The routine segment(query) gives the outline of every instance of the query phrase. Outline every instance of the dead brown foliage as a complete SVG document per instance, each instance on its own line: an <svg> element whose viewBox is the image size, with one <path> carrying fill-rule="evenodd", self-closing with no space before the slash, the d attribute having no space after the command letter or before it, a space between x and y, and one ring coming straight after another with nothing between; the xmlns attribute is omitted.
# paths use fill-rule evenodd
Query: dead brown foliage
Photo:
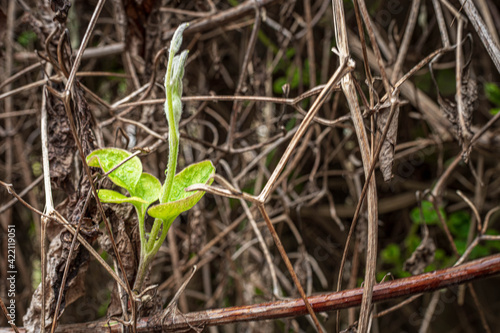
<svg viewBox="0 0 500 333"><path fill-rule="evenodd" d="M214 321L218 310L201 314L197 311L275 301L289 296L302 304L285 319L258 321L279 317L234 309L233 329L254 331L347 330L365 332L492 331L499 325L496 278L477 284L468 281L498 272L477 265L463 280L449 282L443 292L425 286L423 270L463 264L485 247L492 256L497 242L500 171L499 114L489 113L495 105L485 96L484 85L500 78L499 7L493 0L333 1L318 0L178 1L131 0L87 1L0 1L0 181L5 191L0 192L0 298L8 306L8 225L16 225L16 324L30 332L58 330L90 330L90 320L121 322L130 332L148 330L146 320L157 329L175 329L175 320L193 320L192 331L226 323ZM146 292L138 298L131 289L137 270L139 244L135 216L128 207L104 206L94 199L96 188L112 185L91 172L82 159L96 148L116 146L136 152L147 171L163 180L168 150L163 84L168 43L179 23L190 22L182 46L190 50L185 76L181 130L180 167L208 158L217 166L217 176L204 199L172 226L165 244L153 263ZM424 286L410 293L388 295L380 305L373 304L380 299L379 275L389 271L402 275L403 268L415 276L409 280ZM350 289L360 297L348 310L328 317L312 310L330 311L344 306L322 307L321 298L306 298L317 293L338 297L334 292ZM435 221L420 226L409 215L424 202L434 207ZM449 216L457 211L467 214L465 241L459 238ZM390 246L400 249L397 267L384 256ZM267 303L257 308L266 311L279 303ZM419 241L409 250L410 235Z"/></svg>

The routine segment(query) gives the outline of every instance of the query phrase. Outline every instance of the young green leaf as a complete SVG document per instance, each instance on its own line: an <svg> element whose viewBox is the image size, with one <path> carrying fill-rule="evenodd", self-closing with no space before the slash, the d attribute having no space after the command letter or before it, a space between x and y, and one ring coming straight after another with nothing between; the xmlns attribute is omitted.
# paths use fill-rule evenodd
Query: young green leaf
<svg viewBox="0 0 500 333"><path fill-rule="evenodd" d="M131 193L133 193L133 191L142 174L142 164L139 158L135 156L108 175L109 179L115 184L126 189ZM96 150L87 156L87 164L92 167L100 167L105 173L111 170L131 155L128 151L116 148L105 148Z"/></svg>
<svg viewBox="0 0 500 333"><path fill-rule="evenodd" d="M134 205L138 211L143 218L147 209L154 201L158 200L162 186L159 180L155 177L147 173L142 173L141 177L136 186L134 190L131 194L142 199L145 202L139 205Z"/></svg>
<svg viewBox="0 0 500 333"><path fill-rule="evenodd" d="M190 186L196 184L206 184L210 180L212 176L215 172L215 168L210 160L206 160L195 164L190 165L184 169L175 176L174 181L173 187L168 201L174 201L183 199L192 196L194 192L186 192L185 189ZM211 184L213 180L211 180L210 183Z"/></svg>
<svg viewBox="0 0 500 333"><path fill-rule="evenodd" d="M183 212L188 210L194 206L203 196L205 192L202 191L186 192L185 189L190 186L196 184L206 184L210 185L213 181L212 176L215 172L215 168L211 162L212 161L204 161L187 167L175 176L170 196L168 202L153 206L148 210L148 214L153 217L167 221L170 221L174 219Z"/></svg>
<svg viewBox="0 0 500 333"><path fill-rule="evenodd" d="M151 174L147 173L142 173L141 177L136 185L135 190L131 193L135 196L139 197L145 201L149 205L158 199L160 192L161 188L161 184L159 180Z"/></svg>
<svg viewBox="0 0 500 333"><path fill-rule="evenodd" d="M131 197L128 197L118 192L111 190L106 189L102 189L98 191L98 196L101 202L106 203L114 203L118 204L125 203L130 203L134 205L134 206L146 204L148 203L144 200L140 198L135 196Z"/></svg>
<svg viewBox="0 0 500 333"><path fill-rule="evenodd" d="M184 68L187 58L189 52L188 50L184 50L180 54L175 56L173 60L172 69L171 84L177 91L180 86L180 91L178 91L178 95L182 95L182 77L183 79L185 69Z"/></svg>

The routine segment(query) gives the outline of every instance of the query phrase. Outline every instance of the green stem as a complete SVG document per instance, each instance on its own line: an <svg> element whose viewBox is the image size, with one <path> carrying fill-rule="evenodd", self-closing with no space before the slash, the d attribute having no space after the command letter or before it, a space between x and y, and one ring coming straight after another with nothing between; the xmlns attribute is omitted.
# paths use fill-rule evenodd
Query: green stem
<svg viewBox="0 0 500 333"><path fill-rule="evenodd" d="M161 219L155 219L150 235L149 239L147 243L146 250L147 253L151 253L152 250L156 241L156 239L158 236L159 231L161 226L163 222Z"/></svg>
<svg viewBox="0 0 500 333"><path fill-rule="evenodd" d="M143 284L150 264L154 256L155 255L145 255L145 256L141 258L138 269L136 278L133 289L139 293L142 291Z"/></svg>
<svg viewBox="0 0 500 333"><path fill-rule="evenodd" d="M142 209L135 207L138 218L139 227L140 239L141 251L140 256L141 258L145 255L146 251L146 247L145 226L145 211Z"/></svg>
<svg viewBox="0 0 500 333"><path fill-rule="evenodd" d="M134 289L140 293L150 264L152 260L158 251L159 247L155 251L157 240L156 242L160 228L163 223L162 219L155 219L150 235L149 239L146 244L145 238L143 243L141 237L141 252L140 261L137 273L136 280L134 284ZM163 231L161 238L163 238Z"/></svg>
<svg viewBox="0 0 500 333"><path fill-rule="evenodd" d="M171 81L173 60L174 56L173 52L170 52L169 57L165 82L166 92L166 114L169 127L169 152L166 176L165 182L162 188L162 192L160 196L160 203L164 203L168 202L172 187L177 165L179 138L178 129L174 117L172 89Z"/></svg>
<svg viewBox="0 0 500 333"><path fill-rule="evenodd" d="M137 274L133 289L136 290L141 291L144 280L146 275L150 260L147 255L146 246L147 242L145 234L145 212L143 209L135 207L139 222L140 244L140 260Z"/></svg>
<svg viewBox="0 0 500 333"><path fill-rule="evenodd" d="M177 165L179 140L178 124L175 118L174 107L173 94L182 95L182 82L178 81L182 79L183 71L183 67L176 67L176 78L177 86L173 86L172 74L173 70L174 58L180 47L182 40L182 33L188 24L183 24L177 30L171 42L167 67L167 72L165 78L165 89L166 93L165 110L169 128L169 148L168 161L166 173L166 178L161 190L159 200L161 204L169 202L174 180ZM165 239L168 231L174 219L167 221L159 219L155 219L147 244L144 227L144 213L140 225L141 249L140 262L134 288L140 292L149 266ZM183 66L188 52L181 54L176 66ZM175 106L180 108L178 112L180 116L182 106L179 99ZM163 225L162 233L159 239L157 239L160 229Z"/></svg>
<svg viewBox="0 0 500 333"><path fill-rule="evenodd" d="M175 218L172 219L168 221L163 220L163 225L162 234L158 240L154 243L154 246L150 253L155 254L158 252L165 239L170 228Z"/></svg>
<svg viewBox="0 0 500 333"><path fill-rule="evenodd" d="M167 221L156 218L146 247L143 253L142 250L142 240L141 243L141 256L137 274L135 283L134 284L134 290L140 293L150 264L153 259L163 243L167 235L169 229L175 219ZM157 239L160 228L163 224L162 234L158 240Z"/></svg>
<svg viewBox="0 0 500 333"><path fill-rule="evenodd" d="M179 138L178 133L173 133L177 131L176 127L173 129L175 126L169 126L169 155L168 160L166 177L164 185L162 191L161 203L165 203L169 201L171 190L172 189L177 165L178 152ZM174 122L173 120L169 121L169 125Z"/></svg>

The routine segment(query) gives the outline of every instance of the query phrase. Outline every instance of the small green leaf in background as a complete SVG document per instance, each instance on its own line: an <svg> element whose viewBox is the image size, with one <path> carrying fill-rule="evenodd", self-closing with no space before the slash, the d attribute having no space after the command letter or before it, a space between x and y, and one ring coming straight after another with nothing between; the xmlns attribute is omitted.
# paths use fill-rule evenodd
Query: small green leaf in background
<svg viewBox="0 0 500 333"><path fill-rule="evenodd" d="M500 87L494 83L485 83L484 88L486 96L490 102L500 107Z"/></svg>
<svg viewBox="0 0 500 333"><path fill-rule="evenodd" d="M417 235L413 233L409 235L408 235L404 242L407 253L413 253L420 244L422 240L421 240L420 236Z"/></svg>
<svg viewBox="0 0 500 333"><path fill-rule="evenodd" d="M401 255L399 246L397 244L391 243L392 244L388 244L386 248L381 251L381 255L383 263L394 264L398 264L401 260Z"/></svg>
<svg viewBox="0 0 500 333"><path fill-rule="evenodd" d="M456 85L455 70L453 69L442 69L444 70L440 70L435 73L436 77L436 79L440 92L442 95L447 96L454 95L456 91Z"/></svg>
<svg viewBox="0 0 500 333"><path fill-rule="evenodd" d="M261 43L268 49L272 50L273 53L276 54L279 52L279 47L274 43L273 43L272 39L267 36L264 31L260 30L258 32L258 38Z"/></svg>
<svg viewBox="0 0 500 333"><path fill-rule="evenodd" d="M487 241L486 243L489 247L490 248L495 251L500 251L500 241L496 240L494 241ZM491 235L498 236L500 233L495 229L491 229L490 227L490 229L486 231L486 235Z"/></svg>
<svg viewBox="0 0 500 333"><path fill-rule="evenodd" d="M437 224L439 221L438 215L433 206L431 202L427 201L422 201L422 210L424 221L421 220L420 211L418 207L413 208L410 214L411 219L414 223L419 224L425 221L426 224L431 225ZM446 221L446 216L444 211L441 207L440 210L441 214Z"/></svg>
<svg viewBox="0 0 500 333"><path fill-rule="evenodd" d="M309 63L307 59L303 65L302 72L300 72L298 67L292 64L287 68L286 72L286 76L282 77L278 77L273 84L273 90L275 94L282 94L282 86L289 82L291 90L296 89L301 81L300 73L302 76L302 83L305 87L309 85Z"/></svg>
<svg viewBox="0 0 500 333"><path fill-rule="evenodd" d="M469 226L471 218L469 213L465 211L458 211L451 214L448 219L447 224L451 233L458 239L466 240L468 236L469 230Z"/></svg>
<svg viewBox="0 0 500 333"><path fill-rule="evenodd" d="M108 290L105 295L106 295L106 299L105 300L99 307L97 313L97 318L100 318L106 316L107 311L109 307L111 300L111 294Z"/></svg>
<svg viewBox="0 0 500 333"><path fill-rule="evenodd" d="M489 101L497 106L496 108L493 108L489 111L491 115L495 115L499 113L500 111L500 88L497 84L493 83L485 83L484 87L485 93Z"/></svg>
<svg viewBox="0 0 500 333"><path fill-rule="evenodd" d="M20 45L26 48L27 47L30 45L35 44L33 43L37 40L37 36L35 32L31 30L27 30L27 31L22 32L19 36L17 40Z"/></svg>
<svg viewBox="0 0 500 333"><path fill-rule="evenodd" d="M202 191L186 192L185 189L190 186L196 184L205 184L210 185L213 181L212 176L215 172L215 168L211 162L212 161L203 161L196 164L190 165L175 176L171 194L170 193L169 202L153 206L148 210L148 214L153 217L167 221L170 221L174 219L183 212L188 210L194 206L203 196L205 192Z"/></svg>
<svg viewBox="0 0 500 333"><path fill-rule="evenodd" d="M122 165L117 169L107 176L115 184L128 190L132 194L142 174L142 164L140 160L136 155L134 157ZM116 148L105 148L96 150L87 156L87 162L90 167L99 167L106 173L118 165L132 154L125 150Z"/></svg>
<svg viewBox="0 0 500 333"><path fill-rule="evenodd" d="M453 241L457 250L460 256L461 255L465 252L465 251L467 247L466 241L461 239L457 239L459 238L453 240Z"/></svg>
<svg viewBox="0 0 500 333"><path fill-rule="evenodd" d="M37 177L43 174L43 168L41 163L37 161L31 165L33 174L36 178Z"/></svg>
<svg viewBox="0 0 500 333"><path fill-rule="evenodd" d="M492 116L493 114L493 116L499 113L500 112L500 108L492 108L494 109L490 109L490 111L489 111Z"/></svg>
<svg viewBox="0 0 500 333"><path fill-rule="evenodd" d="M297 118L294 117L292 118L286 123L285 128L288 131L292 130L296 123Z"/></svg>

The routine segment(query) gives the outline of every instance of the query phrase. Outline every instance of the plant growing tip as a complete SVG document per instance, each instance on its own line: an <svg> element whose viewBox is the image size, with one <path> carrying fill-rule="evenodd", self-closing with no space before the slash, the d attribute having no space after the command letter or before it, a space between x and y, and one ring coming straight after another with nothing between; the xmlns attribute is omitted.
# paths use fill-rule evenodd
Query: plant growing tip
<svg viewBox="0 0 500 333"><path fill-rule="evenodd" d="M178 55L182 42L182 33L189 24L185 23L179 26L172 39L165 78L165 85L166 99L164 108L169 128L169 150L165 181L163 186L157 178L147 173L142 172L142 165L140 160L137 156L132 157L128 151L116 148L107 148L94 151L87 158L88 166L99 167L106 173L113 170L108 176L113 183L127 190L130 196L111 190L103 189L98 192L99 199L105 203L130 203L135 207L138 218L141 244L140 262L133 290L140 292L149 266L165 239L168 231L173 222L181 213L190 209L202 198L205 192L201 191L186 192L186 188L195 184L212 184L215 168L211 161L203 161L189 166L176 175L179 140L179 124L182 112L182 106L181 99L183 88L182 82L188 51L184 50ZM145 223L146 212L155 219L149 237L146 236ZM148 209L149 205L158 200L159 204Z"/></svg>
<svg viewBox="0 0 500 333"><path fill-rule="evenodd" d="M189 23L183 23L178 27L173 36L172 39L169 52L175 55L180 49L182 42L183 36L182 36L184 31L189 25Z"/></svg>
<svg viewBox="0 0 500 333"><path fill-rule="evenodd" d="M163 203L168 201L176 169L177 161L179 138L179 124L182 112L182 104L181 100L182 90L182 80L184 73L184 65L187 58L187 51L182 52L180 56L175 54L179 51L182 41L182 34L188 24L182 24L175 32L170 45L169 55L165 77L165 91L166 97L164 109L169 127L169 154L166 172L166 180L162 188L159 202Z"/></svg>

